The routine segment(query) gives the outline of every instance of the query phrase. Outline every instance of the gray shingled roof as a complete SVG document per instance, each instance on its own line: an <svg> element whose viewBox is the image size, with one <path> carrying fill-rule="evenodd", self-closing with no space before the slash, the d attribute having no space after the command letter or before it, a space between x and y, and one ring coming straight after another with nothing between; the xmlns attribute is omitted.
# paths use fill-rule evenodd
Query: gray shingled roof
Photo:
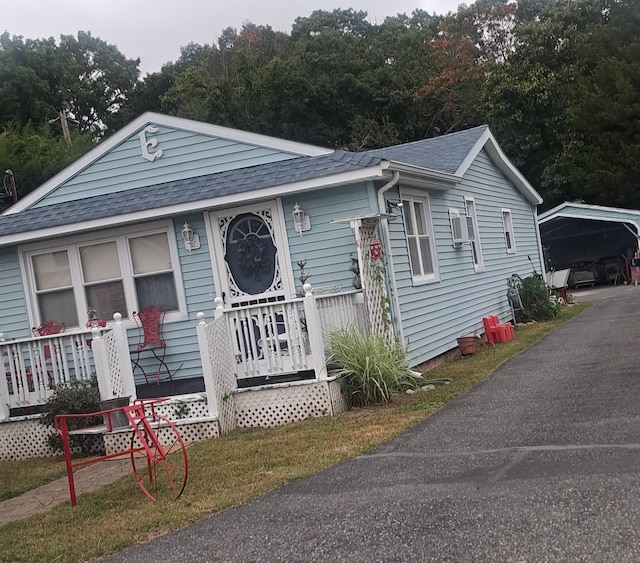
<svg viewBox="0 0 640 563"><path fill-rule="evenodd" d="M441 136L390 147L367 151L367 154L388 160L452 174L456 172L482 134L489 128L485 124L478 127Z"/></svg>
<svg viewBox="0 0 640 563"><path fill-rule="evenodd" d="M0 236L32 231L117 216L138 211L149 210L283 185L378 165L383 159L448 173L455 173L487 126L482 126L443 136L385 148L356 153L337 151L331 154L315 157L302 156L287 160L128 190L125 197L119 192L28 209L16 214L3 215L0 221Z"/></svg>
<svg viewBox="0 0 640 563"><path fill-rule="evenodd" d="M0 220L0 236L49 228L85 221L107 218L138 211L156 209L168 206L192 202L282 185L374 166L381 162L381 158L371 154L337 151L331 154L315 157L304 156L283 161L180 180L128 190L125 197L119 192L28 209L13 215L3 215Z"/></svg>

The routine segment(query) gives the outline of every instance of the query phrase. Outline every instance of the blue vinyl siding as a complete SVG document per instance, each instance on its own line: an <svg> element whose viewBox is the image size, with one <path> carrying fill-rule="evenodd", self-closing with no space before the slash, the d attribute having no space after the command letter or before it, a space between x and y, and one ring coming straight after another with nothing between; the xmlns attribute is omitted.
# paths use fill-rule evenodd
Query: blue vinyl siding
<svg viewBox="0 0 640 563"><path fill-rule="evenodd" d="M156 134L147 134L147 138L154 138L158 140L157 146L149 152L163 149L163 156L151 163L141 157L141 144L137 133L131 135L128 139L67 181L36 203L34 207L47 205L115 192L213 173L237 169L293 158L298 155L263 147L159 126Z"/></svg>
<svg viewBox="0 0 640 563"><path fill-rule="evenodd" d="M534 211L531 205L498 170L483 150L470 168L459 186L447 191L428 191L434 229L440 280L435 282L419 285L412 282L402 218L390 223L394 266L396 274L404 336L409 346L411 364L416 365L456 347L456 337L474 330L482 331L482 316L495 313L503 320L511 317L511 312L506 296L506 279L515 272L524 277L532 274L531 258L537 272L541 272ZM464 215L464 196L474 197L485 271L475 272L469 244L457 249L452 247L448 208L456 208ZM507 254L500 208L510 208L512 215L517 253Z"/></svg>
<svg viewBox="0 0 640 563"><path fill-rule="evenodd" d="M212 269L209 256L209 243L207 239L203 215L199 213L174 218L174 227L178 248L180 265L177 274L181 275L186 300L187 316L186 320L165 323L164 333L167 344L167 360L175 380L202 376L202 370L196 332L196 314L201 311L205 313L208 322L213 320L215 290ZM199 237L201 246L190 253L183 248L182 230L185 220Z"/></svg>
<svg viewBox="0 0 640 563"><path fill-rule="evenodd" d="M371 213L376 210L371 204L371 187L365 184L321 190L292 197L282 198L289 246L293 271L293 277L296 290L300 290L298 261L306 260L305 272L311 276L307 282L317 288L340 285L342 291L352 291L352 275L349 269L351 263L350 255L356 256L355 236L348 223L332 224L332 220L354 215ZM301 234L294 231L292 212L296 201L310 218L312 229Z"/></svg>
<svg viewBox="0 0 640 563"><path fill-rule="evenodd" d="M0 325L0 330L6 339L15 338L26 338L32 335L27 313L26 300L22 280L17 251L14 247L0 250L0 281L2 285L2 292L0 292L0 310L2 314L2 321Z"/></svg>

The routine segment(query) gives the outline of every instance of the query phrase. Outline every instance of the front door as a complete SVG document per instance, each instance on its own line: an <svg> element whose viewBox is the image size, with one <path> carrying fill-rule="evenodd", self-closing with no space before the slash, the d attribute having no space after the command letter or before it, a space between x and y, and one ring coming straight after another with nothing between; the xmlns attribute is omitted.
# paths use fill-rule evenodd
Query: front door
<svg viewBox="0 0 640 563"><path fill-rule="evenodd" d="M217 280L218 295L222 297L226 308L282 300L293 296L291 279L292 275L281 210L278 202L271 202L210 213L211 229L213 235Z"/></svg>

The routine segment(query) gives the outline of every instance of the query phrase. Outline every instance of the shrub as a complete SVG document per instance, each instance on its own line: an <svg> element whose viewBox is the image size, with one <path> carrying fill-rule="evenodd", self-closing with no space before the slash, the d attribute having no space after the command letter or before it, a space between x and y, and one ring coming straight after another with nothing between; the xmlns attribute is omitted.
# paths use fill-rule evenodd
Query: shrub
<svg viewBox="0 0 640 563"><path fill-rule="evenodd" d="M350 406L363 406L389 402L393 394L416 386L417 381L408 366L405 347L396 340L390 342L380 336L365 336L354 327L347 327L328 333L328 365L330 374L340 378L342 393Z"/></svg>
<svg viewBox="0 0 640 563"><path fill-rule="evenodd" d="M547 321L556 318L560 312L560 305L558 301L550 296L547 284L537 276L531 276L524 278L517 277L518 283L518 291L522 302L523 308L515 311L516 322Z"/></svg>
<svg viewBox="0 0 640 563"><path fill-rule="evenodd" d="M54 427L55 416L62 414L86 414L100 411L100 398L96 379L94 378L90 381L75 381L69 384L61 384L57 386L53 394L43 406L40 422L46 426ZM88 455L93 452L95 441L92 435L76 435L70 437L70 446L79 448L84 455ZM67 426L70 431L90 426L102 424L103 420L102 416L75 418L68 419ZM48 439L49 446L55 450L62 451L62 439L57 433L51 435Z"/></svg>

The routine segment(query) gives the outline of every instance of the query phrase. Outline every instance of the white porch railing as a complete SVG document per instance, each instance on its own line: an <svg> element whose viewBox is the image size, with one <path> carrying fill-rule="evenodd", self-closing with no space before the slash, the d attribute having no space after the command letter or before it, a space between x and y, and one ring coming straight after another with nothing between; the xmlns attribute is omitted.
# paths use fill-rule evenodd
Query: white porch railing
<svg viewBox="0 0 640 563"><path fill-rule="evenodd" d="M9 418L11 409L23 409L44 404L53 393L57 385L77 380L87 381L96 374L101 398L105 400L118 396L135 396L135 389L129 356L126 334L120 315L116 314L114 318L114 326L108 330L93 329L93 331L80 330L54 335L13 340L0 340L0 419Z"/></svg>
<svg viewBox="0 0 640 563"><path fill-rule="evenodd" d="M331 330L351 324L362 326L361 293L356 291L346 293L317 296L313 294L311 285L305 284L305 298L299 298L227 309L223 309L221 300L217 299L216 317L224 316L228 328L229 342L225 350L232 356L233 370L237 381L258 377L270 377L312 370L316 379L326 379L325 348L324 335ZM210 331L203 327L203 336L199 338L203 367L219 361L221 348L216 340L206 336ZM210 327L204 321L204 314L199 312L199 326Z"/></svg>

